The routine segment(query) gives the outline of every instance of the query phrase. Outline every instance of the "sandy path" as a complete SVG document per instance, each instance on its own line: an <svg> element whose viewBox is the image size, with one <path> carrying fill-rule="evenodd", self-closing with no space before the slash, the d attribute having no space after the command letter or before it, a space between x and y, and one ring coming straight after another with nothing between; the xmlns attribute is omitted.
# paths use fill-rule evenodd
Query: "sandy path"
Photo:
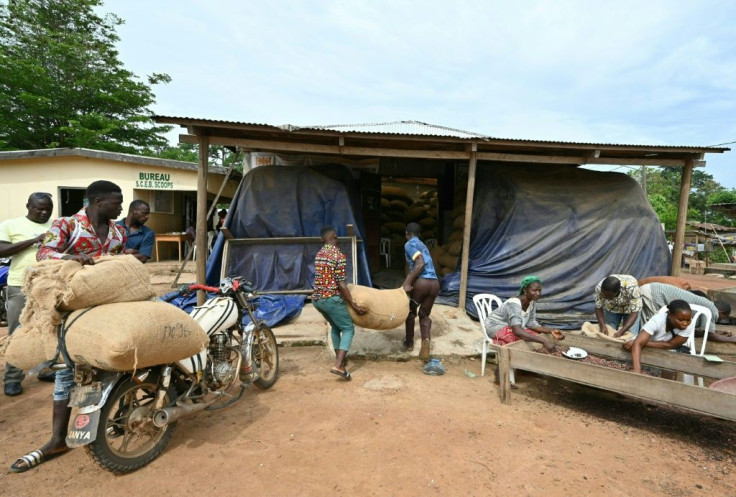
<svg viewBox="0 0 736 497"><path fill-rule="evenodd" d="M170 445L156 461L134 474L117 477L97 467L81 449L20 475L0 474L0 496L103 495L107 497L141 495L271 495L275 496L330 495L501 495L556 496L579 495L633 496L736 495L735 455L736 425L644 404L564 382L522 375L511 406L502 406L488 377L467 378L464 369L480 372L478 360L447 360L448 374L440 378L422 375L418 362L354 361L352 383L327 373L330 361L320 348L282 348L282 376L274 388L263 393L251 388L242 402L220 413L203 413L180 422ZM5 467L23 452L43 443L49 427L51 385L26 379L24 395L16 398L0 397L0 450Z"/></svg>

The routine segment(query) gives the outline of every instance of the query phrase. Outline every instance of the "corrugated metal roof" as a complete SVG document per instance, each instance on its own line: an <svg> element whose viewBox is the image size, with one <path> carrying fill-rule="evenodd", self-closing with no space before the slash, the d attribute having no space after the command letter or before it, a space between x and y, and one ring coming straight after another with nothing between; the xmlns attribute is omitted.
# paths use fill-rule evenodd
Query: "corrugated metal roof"
<svg viewBox="0 0 736 497"><path fill-rule="evenodd" d="M123 153L96 150L81 148L55 148L53 149L43 149L8 151L4 151L0 152L0 160L58 157L82 157L93 158L155 166L177 169L190 170L194 171L198 170L198 164L189 162ZM222 175L226 174L227 169L219 166L210 166L207 170L211 173Z"/></svg>
<svg viewBox="0 0 736 497"><path fill-rule="evenodd" d="M615 147L642 149L665 148L674 151L699 151L720 152L731 151L730 147L696 146L608 143L561 141L492 137L486 135L415 121L399 121L371 124L321 125L299 126L288 124L278 126L260 123L253 123L238 121L217 120L191 117L157 115L153 117L155 121L171 124L187 125L206 124L215 126L260 128L266 130L293 132L324 131L331 131L337 133L357 133L396 138L433 136L439 138L452 138L466 140L482 140L490 143L497 142L512 142L518 144L548 146ZM415 130L406 123L417 123Z"/></svg>
<svg viewBox="0 0 736 497"><path fill-rule="evenodd" d="M443 126L431 124L413 120L398 121L377 123L322 125L309 126L295 129L302 130L328 130L342 132L375 133L386 134L413 135L466 138L491 138L488 136L473 132L461 130Z"/></svg>

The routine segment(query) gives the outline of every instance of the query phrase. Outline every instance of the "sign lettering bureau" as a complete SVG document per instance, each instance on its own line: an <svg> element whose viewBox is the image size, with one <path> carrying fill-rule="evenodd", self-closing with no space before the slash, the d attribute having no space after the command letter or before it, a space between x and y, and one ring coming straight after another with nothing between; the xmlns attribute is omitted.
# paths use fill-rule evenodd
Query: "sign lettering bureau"
<svg viewBox="0 0 736 497"><path fill-rule="evenodd" d="M174 184L171 178L171 173L153 173L139 172L135 184L135 188L144 189L174 189Z"/></svg>

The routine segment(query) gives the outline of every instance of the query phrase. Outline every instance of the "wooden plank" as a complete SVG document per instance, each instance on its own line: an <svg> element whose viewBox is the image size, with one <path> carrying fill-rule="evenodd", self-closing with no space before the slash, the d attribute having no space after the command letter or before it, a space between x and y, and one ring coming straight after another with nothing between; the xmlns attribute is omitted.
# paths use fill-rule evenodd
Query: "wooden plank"
<svg viewBox="0 0 736 497"><path fill-rule="evenodd" d="M470 236L472 221L472 217L477 160L477 153L474 147L470 156L467 189L465 211L465 220L463 232L463 241L461 259L461 276L459 294L458 308L464 312L466 305L469 256Z"/></svg>
<svg viewBox="0 0 736 497"><path fill-rule="evenodd" d="M736 395L649 376L597 366L571 360L541 354L520 348L508 348L510 355L510 368L521 369L623 394L645 400L659 402L729 420L736 420Z"/></svg>
<svg viewBox="0 0 736 497"><path fill-rule="evenodd" d="M454 160L466 160L470 157L468 152L460 151L403 149L376 147L365 147L330 145L309 143L280 141L262 140L222 137L211 137L210 141L212 145L228 145L263 151L272 151L354 156L385 157ZM196 143L196 138L192 135L179 135L180 143Z"/></svg>
<svg viewBox="0 0 736 497"><path fill-rule="evenodd" d="M209 144L208 136L204 135L198 136L199 152L199 162L197 192L197 213L196 238L195 242L197 247L199 247L199 255L196 259L195 263L196 271L196 281L200 284L206 284L206 263L208 252L207 236L208 232L207 205L207 180L208 176ZM200 290L197 294L197 301L199 306L204 304L206 297L206 293Z"/></svg>
<svg viewBox="0 0 736 497"><path fill-rule="evenodd" d="M511 404L511 392L510 373L511 369L510 364L510 353L508 347L499 347L498 352L499 385L499 391L500 399L503 404Z"/></svg>
<svg viewBox="0 0 736 497"><path fill-rule="evenodd" d="M676 228L673 251L672 255L671 272L672 277L681 275L681 261L683 248L685 227L686 223L688 203L691 185L693 165L691 160L682 170L680 190L680 195Z"/></svg>
<svg viewBox="0 0 736 497"><path fill-rule="evenodd" d="M642 364L696 375L720 379L736 376L736 363L727 361L721 363L709 362L701 357L644 347L642 354ZM624 361L631 362L631 353L623 349L621 344L600 339L570 334L566 334L565 340L555 342L559 345L580 347L591 354Z"/></svg>

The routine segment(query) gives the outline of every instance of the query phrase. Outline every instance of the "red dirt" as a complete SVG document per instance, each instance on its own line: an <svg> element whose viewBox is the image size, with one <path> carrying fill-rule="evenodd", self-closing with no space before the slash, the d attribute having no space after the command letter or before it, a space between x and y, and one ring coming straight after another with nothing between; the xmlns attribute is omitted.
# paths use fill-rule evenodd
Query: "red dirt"
<svg viewBox="0 0 736 497"><path fill-rule="evenodd" d="M492 495L565 496L572 495L647 496L736 495L736 424L645 404L569 383L519 373L511 405L501 405L491 376L468 378L462 372L467 369L479 374L478 360L446 360L447 375L439 377L422 375L419 362L353 361L350 366L355 380L348 382L328 373L332 361L318 348L282 348L282 376L274 388L265 392L249 389L244 400L225 411L199 414L180 422L169 446L157 460L134 474L117 477L95 466L82 448L21 474L0 474L0 494L17 497L47 495L61 496L236 495L397 495ZM14 398L0 396L0 441L5 468L21 454L44 443L49 429L51 385L26 379L24 395Z"/></svg>

